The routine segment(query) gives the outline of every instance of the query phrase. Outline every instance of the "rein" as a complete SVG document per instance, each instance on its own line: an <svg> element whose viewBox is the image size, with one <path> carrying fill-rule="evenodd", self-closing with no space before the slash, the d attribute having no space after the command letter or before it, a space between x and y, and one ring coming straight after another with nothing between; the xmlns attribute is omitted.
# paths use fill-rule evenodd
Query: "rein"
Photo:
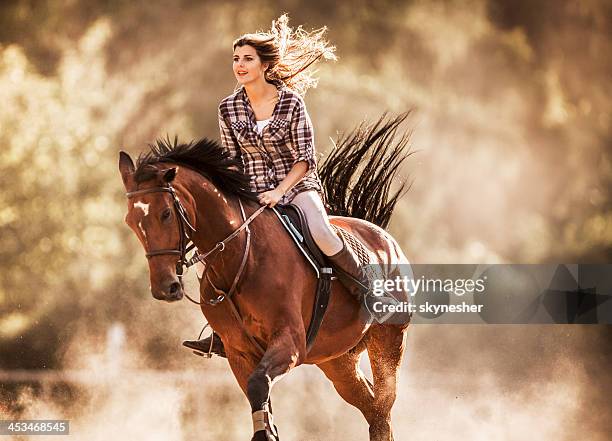
<svg viewBox="0 0 612 441"><path fill-rule="evenodd" d="M154 187L125 193L128 199L144 194L162 192L170 193L173 199L173 206L178 215L179 241L178 249L163 249L146 251L146 258L162 255L178 255L179 259L176 264L177 277L182 278L183 272L183 267L188 268L199 262L203 263L205 267L201 280L205 280L213 289L218 297L209 300L204 298L200 289L200 301L193 300L186 292L185 297L194 304L201 305L205 304L216 306L227 298L230 309L249 339L262 354L265 352L259 343L247 332L239 312L231 298L235 292L239 281L244 271L249 254L251 241L250 223L265 210L266 206L262 206L247 218L243 207L242 200L238 198L243 223L235 230L206 253L200 253L191 239L187 231L195 232L195 227L190 223L185 209L170 183L164 187ZM212 264L208 257L217 258L225 249L227 244L239 235L244 230L246 230L246 242L241 263L230 288L227 292L215 286L208 275L208 271ZM190 259L186 258L187 253L195 249L195 254Z"/></svg>
<svg viewBox="0 0 612 441"><path fill-rule="evenodd" d="M210 300L204 299L200 292L200 302L196 301L186 294L186 297L193 303L200 305L204 303L214 306L233 295L246 265L247 260L250 249L250 232L249 225L267 206L263 206L256 210L247 220L241 199L239 198L240 209L243 222L237 229L224 239L216 244L211 250L203 254L197 253L184 265L188 268L198 262L204 262L205 268L202 276L202 280L206 279L208 282L218 294L217 298ZM246 242L241 263L230 288L227 293L215 286L208 276L208 270L213 263L206 260L212 253L219 253L225 250L226 244L236 237L242 230L246 230Z"/></svg>

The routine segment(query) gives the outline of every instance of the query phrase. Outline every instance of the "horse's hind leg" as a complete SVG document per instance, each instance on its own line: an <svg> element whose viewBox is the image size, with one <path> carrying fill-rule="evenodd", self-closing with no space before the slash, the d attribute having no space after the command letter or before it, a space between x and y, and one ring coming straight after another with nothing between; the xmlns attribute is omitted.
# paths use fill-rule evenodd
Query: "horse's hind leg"
<svg viewBox="0 0 612 441"><path fill-rule="evenodd" d="M369 380L365 377L359 366L359 358L365 347L360 345L356 348L337 358L318 365L318 366L332 383L339 394L345 401L359 409L370 425L374 422L376 416L375 412L373 387Z"/></svg>
<svg viewBox="0 0 612 441"><path fill-rule="evenodd" d="M370 441L393 441L391 422L391 410L396 398L396 390L400 364L404 353L404 335L405 329L391 325L375 325L370 330L367 342L367 348L372 369L374 384L374 404L376 416L374 420L370 425Z"/></svg>
<svg viewBox="0 0 612 441"><path fill-rule="evenodd" d="M298 345L296 341L300 337L287 331L276 335L274 339L269 345L266 352L257 366L248 378L246 391L253 415L254 433L252 441L277 441L279 438L272 420L272 413L270 405L270 393L272 384L297 364L299 356Z"/></svg>

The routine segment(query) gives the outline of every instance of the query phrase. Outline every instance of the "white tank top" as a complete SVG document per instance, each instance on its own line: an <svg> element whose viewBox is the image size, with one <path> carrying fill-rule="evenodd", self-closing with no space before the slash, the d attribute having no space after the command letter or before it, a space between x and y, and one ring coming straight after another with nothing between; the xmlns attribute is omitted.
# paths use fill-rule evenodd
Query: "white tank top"
<svg viewBox="0 0 612 441"><path fill-rule="evenodd" d="M258 120L256 121L257 125L257 132L261 135L262 132L264 128L271 120L271 118L263 120Z"/></svg>

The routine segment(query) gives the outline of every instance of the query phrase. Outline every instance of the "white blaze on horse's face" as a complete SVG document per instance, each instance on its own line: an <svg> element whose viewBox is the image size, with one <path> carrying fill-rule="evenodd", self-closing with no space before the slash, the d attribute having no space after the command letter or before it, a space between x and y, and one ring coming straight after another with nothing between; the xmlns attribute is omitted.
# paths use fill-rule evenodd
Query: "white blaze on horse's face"
<svg viewBox="0 0 612 441"><path fill-rule="evenodd" d="M141 219L138 223L138 226L141 232L146 243L147 243L147 239L146 232L143 226L142 225L142 221Z"/></svg>
<svg viewBox="0 0 612 441"><path fill-rule="evenodd" d="M149 210L150 204L141 202L142 201L138 201L134 203L134 208L136 208L142 210L143 214L143 218L138 222L138 226L146 242L147 237L146 236L146 232L143 226L142 225L142 219L147 216L149 214Z"/></svg>
<svg viewBox="0 0 612 441"><path fill-rule="evenodd" d="M140 208L143 212L144 216L147 216L149 212L149 208L150 204L141 202L142 201L138 201L134 203L134 207L136 208Z"/></svg>

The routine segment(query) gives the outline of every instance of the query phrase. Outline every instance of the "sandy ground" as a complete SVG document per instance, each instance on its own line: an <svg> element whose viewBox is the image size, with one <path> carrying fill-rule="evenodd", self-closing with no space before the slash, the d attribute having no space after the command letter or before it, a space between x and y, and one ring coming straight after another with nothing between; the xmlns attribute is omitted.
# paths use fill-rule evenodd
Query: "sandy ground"
<svg viewBox="0 0 612 441"><path fill-rule="evenodd" d="M520 361L520 354L515 357L524 369L505 369L474 351L474 345L455 349L459 355L439 352L440 341L452 342L452 338L430 342L432 328L414 327L408 339L408 355L403 365L397 401L392 414L396 440L426 441L437 440L531 440L608 439L605 430L591 426L585 438L584 429L595 422L584 418L586 408L584 384L589 381L588 373L580 365L562 357L557 359L552 370L542 370L536 366L537 355L527 364ZM249 440L251 433L249 407L223 359L207 360L194 357L187 371L157 372L141 369L120 369L91 358L89 369L65 373L81 383L73 404L58 405L58 391L49 384L37 395L22 389L19 400L26 410L21 418L66 418L71 420L71 440ZM359 412L342 401L329 382L316 367L302 365L278 383L273 391L273 405L277 424L283 441L321 441L368 440L367 425ZM449 335L457 331L449 326L444 332ZM125 359L125 367L138 363ZM503 364L504 356L500 355L494 359ZM419 352L409 350L416 347L425 348ZM482 333L482 329L470 328L474 332ZM41 440L46 438L37 436L31 439Z"/></svg>

